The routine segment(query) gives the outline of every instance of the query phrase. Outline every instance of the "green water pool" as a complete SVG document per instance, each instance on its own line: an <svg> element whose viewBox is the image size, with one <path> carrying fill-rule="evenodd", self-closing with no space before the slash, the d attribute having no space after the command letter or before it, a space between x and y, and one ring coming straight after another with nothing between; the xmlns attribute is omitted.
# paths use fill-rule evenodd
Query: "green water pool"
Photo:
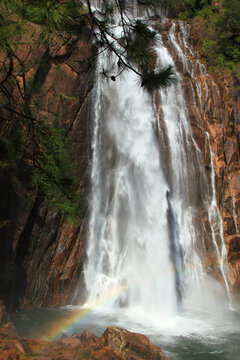
<svg viewBox="0 0 240 360"><path fill-rule="evenodd" d="M240 360L240 313L237 311L226 311L222 313L211 314L198 312L180 313L176 318L172 319L167 323L161 324L161 318L159 321L159 326L156 326L157 322L152 324L130 315L126 312L96 311L87 312L85 315L74 318L73 314L79 312L79 308L75 307L68 307L56 309L39 309L30 311L26 310L11 314L11 318L15 325L20 335L35 338L46 338L49 333L49 328L57 336L61 336L62 332L70 335L74 333L81 333L85 328L99 336L103 333L107 326L118 326L123 327L129 330L142 333L149 337L153 343L160 346L166 354L177 360ZM60 327L65 320L72 317L76 320L69 325Z"/></svg>

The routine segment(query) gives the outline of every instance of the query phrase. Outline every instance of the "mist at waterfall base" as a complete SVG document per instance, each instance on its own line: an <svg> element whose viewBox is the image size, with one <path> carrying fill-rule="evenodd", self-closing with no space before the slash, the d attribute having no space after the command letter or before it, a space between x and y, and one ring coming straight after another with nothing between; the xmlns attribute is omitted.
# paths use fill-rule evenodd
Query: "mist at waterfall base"
<svg viewBox="0 0 240 360"><path fill-rule="evenodd" d="M211 359L232 360L239 359L240 318L238 304L230 295L227 279L226 251L223 239L221 217L217 207L213 165L210 177L205 172L202 156L192 135L187 106L185 101L181 75L176 71L177 83L168 88L158 91L153 97L137 85L137 76L128 70L115 82L108 81L100 75L105 68L113 68L117 60L102 53L98 60L98 75L93 97L92 171L91 175L92 191L87 252L87 258L84 268L86 296L80 307L70 306L64 309L25 311L12 317L21 335L35 336L56 323L56 319L76 312L76 320L63 330L70 334L87 329L99 335L109 326L118 326L147 335L153 343L160 345L165 353L179 360L194 359ZM174 60L162 42L156 49L159 66L174 65ZM174 22L169 37L181 56L181 50L174 32L175 26ZM209 228L201 220L202 214L207 214ZM209 145L212 166L212 153L209 141ZM86 316L83 309L90 309ZM75 300L80 292L77 288ZM211 252L211 262L207 259ZM215 273L215 278L208 274Z"/></svg>
<svg viewBox="0 0 240 360"><path fill-rule="evenodd" d="M45 338L50 328L54 329L58 328L59 321L68 318L70 314L77 313L79 318L73 325L67 328L62 328L58 335L61 336L64 332L71 336L74 333L79 333L87 329L99 336L104 332L107 326L118 326L123 327L131 331L142 333L149 337L153 343L160 346L165 354L177 360L239 360L240 313L227 310L212 312L191 311L182 313L181 312L174 318L164 323L158 318L154 323L150 322L147 316L143 317L136 317L135 314L130 314L123 309L118 312L108 308L106 303L105 308L100 308L92 311L86 316L80 317L81 308L71 306L58 309L23 310L16 314L12 314L11 317L20 335L35 338L41 337Z"/></svg>

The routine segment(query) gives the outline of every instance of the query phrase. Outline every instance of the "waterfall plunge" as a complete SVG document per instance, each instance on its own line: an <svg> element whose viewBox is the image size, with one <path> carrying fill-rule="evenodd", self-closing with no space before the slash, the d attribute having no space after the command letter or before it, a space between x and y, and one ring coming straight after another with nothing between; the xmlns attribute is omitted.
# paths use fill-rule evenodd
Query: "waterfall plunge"
<svg viewBox="0 0 240 360"><path fill-rule="evenodd" d="M123 294L119 293L117 304L122 304L147 307L159 311L163 308L158 299L161 297L164 304L164 311L172 311L176 303L173 265L170 259L167 213L168 207L167 196L168 186L162 168L159 153L159 147L154 127L155 118L151 98L141 89L137 88L135 74L128 72L125 77L116 83L109 84L100 82L97 92L95 134L93 174L93 209L90 222L90 235L88 253L88 261L85 272L86 284L90 295L89 302L95 301L100 296L111 296L112 287L126 290ZM107 105L100 108L98 102Z"/></svg>
<svg viewBox="0 0 240 360"><path fill-rule="evenodd" d="M93 158L91 178L92 184L92 195L87 258L84 269L87 297L86 307L107 306L111 309L125 308L132 314L136 313L154 318L169 319L178 313L180 303L182 308L188 309L193 307L208 308L216 305L215 295L221 294L221 285L206 275L204 268L206 252L204 241L204 227L199 220L199 212L209 210L211 202L201 154L192 136L184 94L181 83L181 76L177 74L178 80L177 84L159 91L155 100L137 85L136 74L127 71L124 76L115 82L109 82L98 75L95 91L93 148ZM174 65L173 60L165 47L161 45L157 50L159 65ZM102 54L98 61L98 74L116 60Z"/></svg>

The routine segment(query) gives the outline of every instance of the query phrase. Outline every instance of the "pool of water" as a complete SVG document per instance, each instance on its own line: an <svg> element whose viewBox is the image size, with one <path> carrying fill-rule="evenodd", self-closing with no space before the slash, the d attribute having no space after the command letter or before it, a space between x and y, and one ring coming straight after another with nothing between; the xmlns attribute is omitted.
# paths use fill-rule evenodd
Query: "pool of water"
<svg viewBox="0 0 240 360"><path fill-rule="evenodd" d="M10 315L20 335L34 338L47 338L54 339L60 336L64 333L70 334L81 333L85 328L99 336L103 333L107 326L119 326L135 332L139 332L148 336L153 343L160 346L165 353L177 360L240 360L240 312L223 309L214 313L192 310L188 312L179 312L179 314L171 319L163 320L157 318L151 319L145 314L141 314L137 309L129 311L123 310L116 312L106 308L104 309L91 310L78 307L69 306L64 308L54 309L25 310Z"/></svg>

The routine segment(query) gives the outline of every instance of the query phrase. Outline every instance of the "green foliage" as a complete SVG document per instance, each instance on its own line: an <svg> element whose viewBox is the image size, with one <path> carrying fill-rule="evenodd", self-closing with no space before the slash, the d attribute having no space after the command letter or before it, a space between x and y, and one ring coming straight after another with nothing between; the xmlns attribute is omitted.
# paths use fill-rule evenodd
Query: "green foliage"
<svg viewBox="0 0 240 360"><path fill-rule="evenodd" d="M227 68L234 69L235 64L240 62L240 2L237 0L232 0L228 1L223 1L222 8L222 12L214 11L214 8L208 8L208 11L204 13L204 17L202 16L204 27L205 25L205 32L202 43L203 53L212 67L221 68Z"/></svg>
<svg viewBox="0 0 240 360"><path fill-rule="evenodd" d="M25 25L31 22L39 25L41 30L42 38L42 42L50 44L52 39L57 37L63 38L66 43L70 35L80 36L80 34L86 34L90 32L95 39L98 46L116 54L119 59L119 75L125 68L130 69L136 73L141 77L143 72L146 72L147 68L154 68L156 57L154 53L153 48L156 42L156 33L148 29L142 21L138 20L129 19L127 12L133 5L131 1L119 0L104 0L100 7L94 9L94 2L90 0L85 1L69 0L62 1L58 0L3 0L0 4L0 17L2 13L3 24L0 23L0 39L6 37L6 43L11 42L11 47L16 34L21 35L26 29ZM162 1L156 0L137 0L139 7L157 12L162 5ZM117 12L119 19L119 25L122 25L123 35L121 39L113 33L113 18ZM112 74L108 76L112 79ZM118 47L121 43L122 48ZM1 37L1 30L3 33Z"/></svg>
<svg viewBox="0 0 240 360"><path fill-rule="evenodd" d="M135 72L144 81L140 81L143 87L155 76L155 83L153 87L156 90L156 83L159 87L166 86L172 82L159 81L164 77L160 77L158 72L152 71L155 67L157 57L154 48L158 40L157 33L149 29L142 20L129 18L128 14L128 10L133 7L133 2L121 0L107 0L103 1L101 9L92 10L91 1L89 0L87 2L89 14L90 25L93 30L93 34L96 39L96 43L100 49L107 49L118 57L118 68L110 69L104 69L102 74L114 80L121 75L124 69L129 69ZM162 1L152 0L138 0L137 2L140 8L146 9L150 9L156 13L162 5ZM115 27L113 19L116 14L119 21L119 25L123 28L120 37L112 30ZM150 71L152 76L148 76L148 82L146 82L146 74L150 75ZM149 91L149 86L147 90Z"/></svg>
<svg viewBox="0 0 240 360"><path fill-rule="evenodd" d="M216 30L220 49L226 60L236 62L240 62L240 2L237 0L224 0L223 3L223 12L220 16L216 25Z"/></svg>
<svg viewBox="0 0 240 360"><path fill-rule="evenodd" d="M31 180L32 187L39 190L48 201L49 204L61 211L62 215L69 219L73 219L77 216L83 217L85 212L85 207L82 195L77 189L77 182L74 170L74 163L70 157L69 152L64 142L64 134L62 131L51 126L47 126L42 123L38 126L38 130L36 134L39 147L36 151L35 158L35 165L33 174Z"/></svg>
<svg viewBox="0 0 240 360"><path fill-rule="evenodd" d="M218 45L216 40L206 39L204 39L202 43L202 47L203 53L209 62L216 65L217 63L217 57L216 55L218 51Z"/></svg>
<svg viewBox="0 0 240 360"><path fill-rule="evenodd" d="M143 75L141 81L141 86L145 88L150 93L157 89L161 86L169 86L173 84L176 80L172 66L169 66L165 68L160 70L152 70L143 72Z"/></svg>
<svg viewBox="0 0 240 360"><path fill-rule="evenodd" d="M165 1L165 5L172 15L183 19L187 19L197 17L202 24L202 28L203 30L201 36L203 53L212 68L218 68L222 69L226 68L235 69L235 64L240 62L240 0L223 0L218 8L211 0L184 0L180 2L176 0Z"/></svg>
<svg viewBox="0 0 240 360"><path fill-rule="evenodd" d="M193 17L197 15L201 10L205 8L209 5L211 4L211 0L181 0L183 1L175 0L164 0L163 3L164 7L170 12L171 16L177 17L185 20Z"/></svg>
<svg viewBox="0 0 240 360"><path fill-rule="evenodd" d="M78 101L79 99L79 97L75 96L70 96L63 94L59 94L59 97L63 100Z"/></svg>
<svg viewBox="0 0 240 360"><path fill-rule="evenodd" d="M73 218L84 216L85 208L81 192L79 192L73 162L63 134L59 129L51 125L50 120L39 117L35 100L43 84L51 66L52 57L51 48L53 42L63 45L68 49L80 38L91 38L95 40L96 48L99 53L106 50L114 53L118 60L115 72L111 74L112 69L104 69L104 75L115 80L125 69L133 71L139 76L141 86L145 87L150 92L162 86L170 86L174 81L174 75L171 67L155 70L157 57L154 48L158 40L156 32L149 29L143 21L130 19L127 12L133 6L133 2L124 0L104 0L99 7L94 9L92 0L1 0L0 5L0 49L2 61L0 65L1 72L0 84L0 175L5 173L10 179L23 178L30 192L38 193L49 205L59 210L63 216ZM40 59L34 60L34 65L28 63L28 56L21 58L19 46L32 45L27 33L33 28L38 36L38 41L45 50ZM137 0L138 5L143 9L151 9L151 14L156 13L162 4L160 0ZM114 19L116 13L119 20L119 24L122 28L121 35L117 35L113 30L115 26ZM78 98L60 94L62 100L78 101ZM36 69L30 76L28 69ZM27 50L25 46L23 53ZM235 57L239 55L235 52Z"/></svg>
<svg viewBox="0 0 240 360"><path fill-rule="evenodd" d="M9 41L13 47L17 44L19 39L21 35L24 31L24 23L15 20L12 16L12 11L8 8L6 6L6 1L4 1L0 3L0 51L8 52L9 50Z"/></svg>
<svg viewBox="0 0 240 360"><path fill-rule="evenodd" d="M137 20L133 27L134 31L129 33L129 36L125 39L123 39L123 43L125 43L126 55L127 59L131 62L136 63L138 67L142 69L142 73L148 69L154 69L156 61L156 55L152 48L156 41L156 32L149 30L147 26L141 20Z"/></svg>
<svg viewBox="0 0 240 360"><path fill-rule="evenodd" d="M39 1L3 0L0 4L0 49L3 61L1 66L0 93L0 176L8 175L10 181L18 178L25 183L26 188L31 192L37 193L46 201L48 205L58 210L66 218L71 219L84 216L85 206L82 193L78 189L73 162L70 156L70 151L65 143L63 131L50 125L48 120L36 120L32 113L33 97L40 89L51 65L49 47L52 38L58 36L66 40L73 34L72 25L74 21L73 16L83 13L83 6L77 6L74 0L58 1ZM39 30L42 34L42 41L45 45L46 50L39 62L36 70L27 81L24 74L28 67L27 63L22 61L17 54L20 39L27 39L26 35L29 28L30 21L39 25ZM17 103L8 90L9 86L15 88ZM62 34L69 27L69 32ZM19 83L19 77L21 77L21 87Z"/></svg>
<svg viewBox="0 0 240 360"><path fill-rule="evenodd" d="M83 217L85 212L85 206L82 194L78 191L78 187L73 162L70 156L70 153L64 141L64 132L46 124L41 121L33 123L33 120L26 118L20 119L16 116L15 121L10 123L7 129L0 138L0 169L2 174L7 172L11 179L11 174L19 177L27 184L30 191L38 192L47 201L50 206L55 208L61 212L62 216L71 219L78 217ZM24 129L28 128L27 133Z"/></svg>
<svg viewBox="0 0 240 360"><path fill-rule="evenodd" d="M42 27L45 41L50 36L55 34L56 32L69 31L71 27L75 21L75 18L80 17L85 13L85 9L82 3L74 0L58 1L60 0L34 0L30 1L18 0L4 0L1 2L0 13L8 12L8 15L18 15L21 19L23 23L30 22L36 23ZM82 23L79 20L78 23Z"/></svg>

